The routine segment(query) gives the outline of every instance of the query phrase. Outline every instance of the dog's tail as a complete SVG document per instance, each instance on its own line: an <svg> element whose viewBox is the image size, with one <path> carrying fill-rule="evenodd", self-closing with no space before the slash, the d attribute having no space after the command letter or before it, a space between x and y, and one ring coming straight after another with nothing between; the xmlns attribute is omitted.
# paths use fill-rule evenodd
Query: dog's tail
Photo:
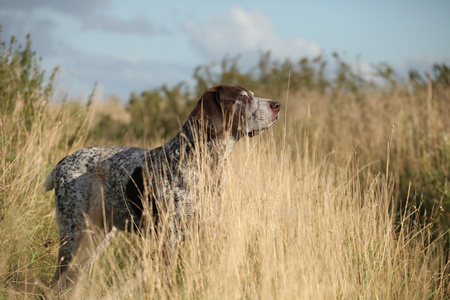
<svg viewBox="0 0 450 300"><path fill-rule="evenodd" d="M45 181L44 186L44 192L50 191L50 190L54 189L55 185L54 180L55 179L54 172L55 169L53 169L48 175Z"/></svg>
<svg viewBox="0 0 450 300"><path fill-rule="evenodd" d="M48 175L45 181L44 186L44 192L50 191L51 190L55 188L55 171L60 165L67 157L67 156L60 161L58 163L55 167Z"/></svg>

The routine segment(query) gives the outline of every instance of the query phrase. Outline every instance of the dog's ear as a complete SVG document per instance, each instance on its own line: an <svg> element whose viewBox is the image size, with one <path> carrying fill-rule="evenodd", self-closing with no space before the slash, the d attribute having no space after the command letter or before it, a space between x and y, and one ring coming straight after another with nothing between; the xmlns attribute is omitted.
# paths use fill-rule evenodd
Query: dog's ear
<svg viewBox="0 0 450 300"><path fill-rule="evenodd" d="M194 119L198 121L205 128L211 133L216 135L220 134L224 131L223 110L223 104L221 100L221 92L223 92L223 87L217 86L207 90L202 96L194 109L193 114Z"/></svg>

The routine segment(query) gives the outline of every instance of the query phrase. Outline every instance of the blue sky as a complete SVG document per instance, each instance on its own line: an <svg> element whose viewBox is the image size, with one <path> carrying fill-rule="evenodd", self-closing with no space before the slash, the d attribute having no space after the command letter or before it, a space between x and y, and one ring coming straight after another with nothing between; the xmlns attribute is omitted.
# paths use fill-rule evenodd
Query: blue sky
<svg viewBox="0 0 450 300"><path fill-rule="evenodd" d="M265 1L261 0L223 1L193 0L189 1L99 0L64 1L60 0L0 0L0 22L2 26L1 39L6 41L13 34L23 43L26 34L31 33L35 51L43 58L42 66L48 70L59 64L61 68L58 79L58 88L69 92L70 98L86 98L97 81L99 96L104 97L114 93L126 102L131 92L139 92L166 83L170 85L184 81L190 83L195 66L218 62L226 56L241 55L240 62L243 68L251 66L257 62L260 52L270 50L274 58L296 60L304 56L313 57L323 53L328 59L335 50L348 62L357 63L363 72L370 73L373 65L382 62L388 63L401 73L413 67L423 72L429 70L433 63L450 63L450 1L442 0L418 1L414 0L344 1Z"/></svg>

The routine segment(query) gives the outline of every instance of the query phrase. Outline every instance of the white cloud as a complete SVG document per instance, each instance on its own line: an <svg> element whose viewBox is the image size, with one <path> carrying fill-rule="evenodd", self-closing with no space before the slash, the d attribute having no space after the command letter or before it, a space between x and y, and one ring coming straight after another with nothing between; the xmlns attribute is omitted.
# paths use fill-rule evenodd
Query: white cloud
<svg viewBox="0 0 450 300"><path fill-rule="evenodd" d="M315 56L321 54L321 48L314 42L303 39L299 37L290 39L284 39L277 34L275 26L270 18L257 10L247 12L238 7L230 9L225 15L215 16L202 24L185 24L185 29L190 35L195 48L203 55L206 55L208 59L217 60L221 59L226 55L235 55L240 54L245 58L255 57L259 51L266 51L270 50L273 56L282 59L287 58L296 59L306 56Z"/></svg>

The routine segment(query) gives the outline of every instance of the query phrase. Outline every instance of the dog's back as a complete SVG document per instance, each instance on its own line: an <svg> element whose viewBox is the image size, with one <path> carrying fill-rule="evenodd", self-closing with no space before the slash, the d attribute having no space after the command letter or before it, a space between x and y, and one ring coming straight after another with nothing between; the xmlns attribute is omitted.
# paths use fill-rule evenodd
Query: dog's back
<svg viewBox="0 0 450 300"><path fill-rule="evenodd" d="M149 150L135 147L111 146L94 146L79 150L61 160L48 176L45 182L45 191L55 188L57 216L63 214L67 220L76 216L83 219L82 213L92 216L96 214L95 210L101 205L108 211L113 207L115 214L126 215L129 220L130 212L134 213L133 207L128 207L126 193L135 169L143 166L148 158ZM82 222L80 219L75 222Z"/></svg>

